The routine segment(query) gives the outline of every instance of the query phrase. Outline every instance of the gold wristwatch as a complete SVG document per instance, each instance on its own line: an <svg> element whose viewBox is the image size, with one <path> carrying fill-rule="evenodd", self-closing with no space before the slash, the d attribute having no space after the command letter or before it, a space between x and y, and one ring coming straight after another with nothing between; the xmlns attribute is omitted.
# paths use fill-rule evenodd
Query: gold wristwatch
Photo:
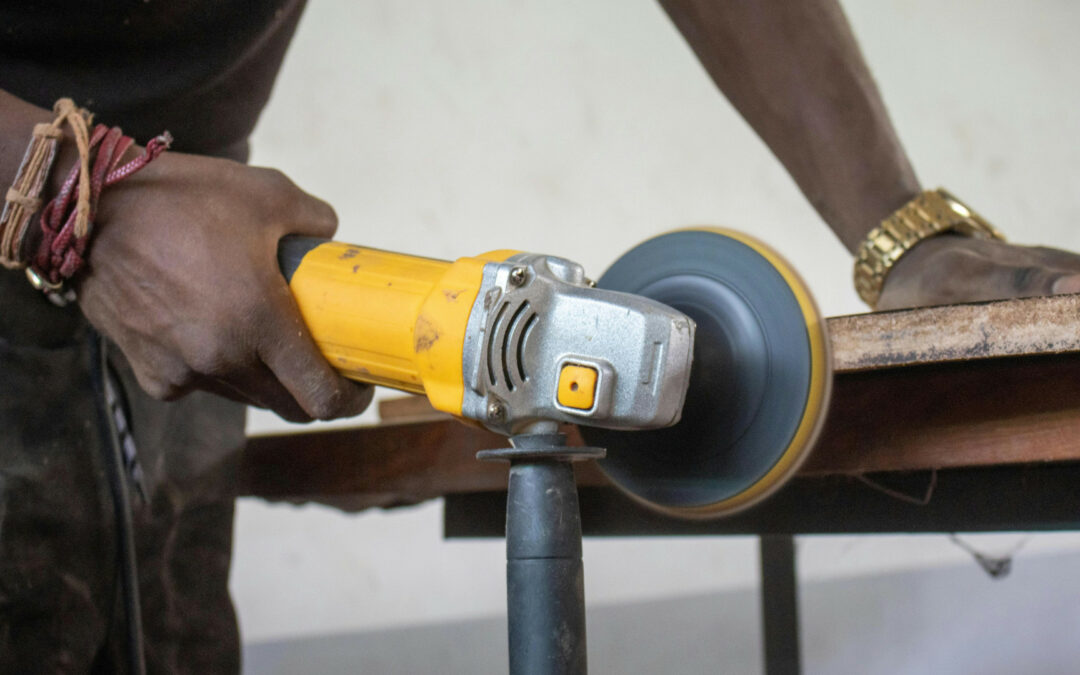
<svg viewBox="0 0 1080 675"><path fill-rule="evenodd" d="M855 287L860 297L872 308L876 308L886 276L899 258L923 239L949 232L976 238L1004 240L1003 235L992 225L957 198L944 189L924 191L884 220L878 227L872 230L857 250L854 272Z"/></svg>

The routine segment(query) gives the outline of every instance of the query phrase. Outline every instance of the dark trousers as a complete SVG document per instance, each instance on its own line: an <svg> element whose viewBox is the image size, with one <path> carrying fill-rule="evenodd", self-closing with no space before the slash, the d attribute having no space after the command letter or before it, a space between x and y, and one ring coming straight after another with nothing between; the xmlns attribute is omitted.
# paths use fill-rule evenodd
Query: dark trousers
<svg viewBox="0 0 1080 675"><path fill-rule="evenodd" d="M22 274L0 269L0 673L123 673L124 636L116 528L101 424L96 423L100 404L89 379L94 355L88 340L90 329L76 307L56 308L30 288ZM127 474L131 492L148 673L238 673L239 641L234 611L227 588L238 454L244 443L244 406L198 392L172 404L153 400L142 392L119 352L110 355L110 365L119 383L141 471Z"/></svg>

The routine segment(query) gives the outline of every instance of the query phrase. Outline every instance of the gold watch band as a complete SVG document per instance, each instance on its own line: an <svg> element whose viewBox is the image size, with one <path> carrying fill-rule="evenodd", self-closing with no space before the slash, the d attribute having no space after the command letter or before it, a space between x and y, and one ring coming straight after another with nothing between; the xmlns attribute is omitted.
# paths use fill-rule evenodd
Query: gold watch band
<svg viewBox="0 0 1080 675"><path fill-rule="evenodd" d="M870 232L857 251L854 272L855 287L859 295L871 308L875 308L879 300L886 276L898 260L909 250L924 239L948 232L979 238L1005 240L1000 232L961 201L942 188L923 192L888 217L876 228Z"/></svg>

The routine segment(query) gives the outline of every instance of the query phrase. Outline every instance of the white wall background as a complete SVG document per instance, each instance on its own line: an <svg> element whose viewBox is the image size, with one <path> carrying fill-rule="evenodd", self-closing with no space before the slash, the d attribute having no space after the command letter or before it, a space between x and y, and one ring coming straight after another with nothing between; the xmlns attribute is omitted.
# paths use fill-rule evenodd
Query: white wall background
<svg viewBox="0 0 1080 675"><path fill-rule="evenodd" d="M622 252L659 231L694 223L726 224L755 234L785 254L807 279L826 315L863 311L850 285L850 258L802 198L779 164L720 96L659 8L649 0L427 0L423 2L312 0L255 138L253 162L280 167L305 188L333 203L342 221L339 239L446 259L504 246L574 257L597 275ZM1078 88L1080 5L1066 1L852 0L844 4L923 183L948 185L1019 242L1040 242L1080 250L1080 94ZM318 506L298 508L243 500L238 511L232 584L246 642L500 614L504 611L502 542L442 542L439 504L350 517ZM756 545L752 539L587 540L585 549L589 602L604 604L752 586L756 581ZM837 578L970 562L943 537L833 537L801 539L799 564L804 578ZM1021 556L1080 548L1076 535L1043 535L1027 539ZM252 411L251 433L288 428L270 414ZM988 550L1011 549L1020 535L977 538Z"/></svg>

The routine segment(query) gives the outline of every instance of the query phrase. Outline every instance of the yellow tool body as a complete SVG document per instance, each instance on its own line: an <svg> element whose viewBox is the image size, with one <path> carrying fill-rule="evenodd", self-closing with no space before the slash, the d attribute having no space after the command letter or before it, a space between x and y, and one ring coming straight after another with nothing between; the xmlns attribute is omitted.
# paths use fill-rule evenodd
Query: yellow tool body
<svg viewBox="0 0 1080 675"><path fill-rule="evenodd" d="M692 359L694 324L684 314L652 300L625 293L595 288L578 264L554 256L499 250L448 262L313 238L285 237L279 247L279 263L311 335L330 364L352 379L426 395L435 409L478 422L495 431L514 435L538 422L573 422L619 429L659 428L679 421Z"/></svg>
<svg viewBox="0 0 1080 675"><path fill-rule="evenodd" d="M460 416L463 394L462 354L467 323L480 288L484 264L503 260L517 252L498 251L450 262L328 241L302 240L311 245L291 275L290 286L305 323L323 354L333 366L351 379L427 395L435 408Z"/></svg>
<svg viewBox="0 0 1080 675"><path fill-rule="evenodd" d="M279 262L310 332L330 364L352 379L427 395L437 409L512 437L553 433L559 423L577 423L590 446L618 449L599 463L614 483L651 508L682 517L710 517L745 509L784 484L810 452L828 409L831 369L826 328L803 281L777 253L751 237L727 230L695 228L656 236L625 253L594 285L577 263L553 256L505 250L443 261L311 238L285 237L279 247Z"/></svg>

